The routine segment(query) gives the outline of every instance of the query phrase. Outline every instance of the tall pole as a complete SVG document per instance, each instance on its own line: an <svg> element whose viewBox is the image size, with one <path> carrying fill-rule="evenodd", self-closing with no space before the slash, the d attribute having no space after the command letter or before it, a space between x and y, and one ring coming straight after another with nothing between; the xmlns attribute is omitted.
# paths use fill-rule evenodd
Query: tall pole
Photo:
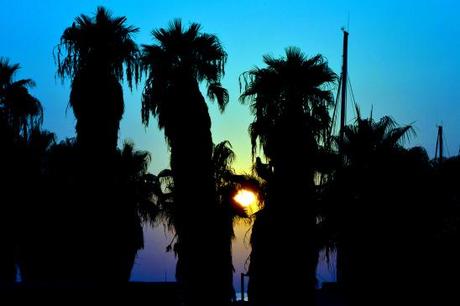
<svg viewBox="0 0 460 306"><path fill-rule="evenodd" d="M245 291L244 286L244 273L242 273L240 274L240 278L241 294L241 301L244 301L244 296L245 294L244 289Z"/></svg>
<svg viewBox="0 0 460 306"><path fill-rule="evenodd" d="M344 29L342 29L344 34L343 41L343 62L342 69L340 86L341 98L341 108L340 125L339 136L340 146L343 144L344 132L346 121L346 107L348 71L348 37L349 33ZM342 285L344 281L343 268L344 270L344 262L346 255L343 254L343 247L339 244L337 249L336 258L336 277L338 284ZM342 162L344 162L343 154L340 149L339 153L342 159Z"/></svg>
<svg viewBox="0 0 460 306"><path fill-rule="evenodd" d="M346 122L346 100L347 96L348 64L348 37L349 33L343 28L343 35L344 33L343 42L343 61L341 79L341 106L340 127L339 136L340 142L342 145L344 134L344 129Z"/></svg>
<svg viewBox="0 0 460 306"><path fill-rule="evenodd" d="M437 143L439 147L439 163L442 163L443 161L443 128L444 127L440 126L438 128L438 136Z"/></svg>
<svg viewBox="0 0 460 306"><path fill-rule="evenodd" d="M438 130L436 143L435 156L435 160L438 160L439 163L442 163L443 159L443 128L442 126L438 126Z"/></svg>

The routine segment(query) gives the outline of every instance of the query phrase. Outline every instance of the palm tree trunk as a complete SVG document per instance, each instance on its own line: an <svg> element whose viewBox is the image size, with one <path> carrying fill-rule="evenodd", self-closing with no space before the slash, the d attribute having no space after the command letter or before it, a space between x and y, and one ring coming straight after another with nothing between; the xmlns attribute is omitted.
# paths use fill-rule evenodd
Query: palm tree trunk
<svg viewBox="0 0 460 306"><path fill-rule="evenodd" d="M77 120L76 126L77 142L82 149L88 152L92 155L96 154L100 154L103 162L108 154L113 154L117 147L119 126L124 110L123 92L120 84L116 78L109 73L96 71L89 71L87 72L82 72L73 80L70 102Z"/></svg>
<svg viewBox="0 0 460 306"><path fill-rule="evenodd" d="M256 306L277 305L313 305L315 297L316 277L316 268L318 260L319 249L316 240L316 226L312 163L313 139L303 132L302 125L292 127L294 123L288 122L286 126L281 126L275 140L277 147L293 149L281 151L274 162L274 178L269 183L270 192L263 213L256 217L252 237L252 248L250 274L251 289L250 298Z"/></svg>
<svg viewBox="0 0 460 306"><path fill-rule="evenodd" d="M176 230L178 237L178 259L176 277L182 288L185 301L187 305L197 305L203 303L215 305L228 305L233 294L231 255L225 237L225 215L218 209L212 163L212 138L210 129L211 125L209 114L204 99L198 89L198 84L193 85L186 95L176 98L188 99L190 107L182 112L178 121L183 126L178 128L174 138L171 142L171 168L174 176L175 192L175 199L178 211Z"/></svg>

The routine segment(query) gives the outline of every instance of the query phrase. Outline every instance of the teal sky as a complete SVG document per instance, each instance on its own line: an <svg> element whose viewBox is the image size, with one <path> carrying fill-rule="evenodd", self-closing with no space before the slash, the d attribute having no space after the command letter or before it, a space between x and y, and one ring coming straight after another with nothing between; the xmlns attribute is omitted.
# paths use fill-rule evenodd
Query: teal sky
<svg viewBox="0 0 460 306"><path fill-rule="evenodd" d="M230 102L225 113L221 115L215 105L210 105L214 141L230 140L237 154L236 169L250 170L250 142L246 131L251 119L247 106L238 103L239 87L238 78L241 73L260 63L263 54L282 55L286 46L298 46L308 55L323 54L334 71L340 72L342 49L342 35L340 28L349 24L350 35L349 52L349 71L355 97L365 115L369 114L372 105L375 118L388 114L402 124L414 123L417 135L408 145L423 145L433 156L436 137L436 125L443 123L448 155L458 154L460 142L460 124L457 120L460 109L459 73L460 61L460 23L458 19L460 2L453 0L435 0L341 1L286 1L237 0L227 1L135 1L104 1L0 0L0 56L8 57L12 63L20 63L23 68L17 77L34 79L38 86L31 91L43 102L45 110L44 127L56 133L60 139L74 135L74 119L71 109L66 110L69 92L69 82L62 83L55 78L55 67L52 52L64 29L81 13L92 14L98 5L105 5L116 16L128 16L128 23L141 28L135 39L140 44L151 43L151 30L165 25L174 18L182 18L185 24L192 22L201 22L204 31L218 35L229 55L224 82L230 93ZM143 82L132 93L125 89L126 110L120 132L120 139L132 139L139 148L152 152L151 171L155 173L168 166L169 157L162 132L157 129L155 120L151 120L151 126L147 129L142 126L140 118L140 94ZM349 107L349 122L353 121L353 110ZM243 258L244 252L239 251L238 256Z"/></svg>

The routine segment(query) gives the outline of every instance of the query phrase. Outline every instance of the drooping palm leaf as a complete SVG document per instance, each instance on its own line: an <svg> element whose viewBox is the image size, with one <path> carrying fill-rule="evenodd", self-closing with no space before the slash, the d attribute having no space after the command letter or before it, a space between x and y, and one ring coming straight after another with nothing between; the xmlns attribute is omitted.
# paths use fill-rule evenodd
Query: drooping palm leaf
<svg viewBox="0 0 460 306"><path fill-rule="evenodd" d="M111 13L103 7L98 7L95 16L82 15L76 18L72 26L67 28L62 35L60 43L56 48L55 57L58 66L57 75L63 79L66 77L74 78L82 69L87 69L88 66L95 65L109 70L118 80L123 80L125 75L131 88L134 80L135 84L139 79L140 67L138 63L139 51L137 46L132 37L139 29L135 27L126 25L126 17L112 17Z"/></svg>
<svg viewBox="0 0 460 306"><path fill-rule="evenodd" d="M250 127L250 132L253 156L257 148L257 142L262 147L266 156L273 155L274 145L270 144L276 125L290 113L297 113L304 117L304 121L309 123L311 129L318 138L322 135L321 131L328 127L329 121L328 107L332 104L333 98L329 86L335 81L336 77L322 56L318 55L308 59L298 48L291 47L286 49L286 57L277 59L266 54L263 58L266 68L256 67L240 75L240 87L242 91L239 102L250 103L250 108L255 117L254 121Z"/></svg>
<svg viewBox="0 0 460 306"><path fill-rule="evenodd" d="M43 109L39 100L30 94L29 88L34 87L35 83L30 79L23 79L14 81L14 76L20 68L19 64L10 65L8 59L0 58L0 111L1 119L6 121L12 130L16 137L22 136L27 140L29 134L32 130L40 127L43 121Z"/></svg>
<svg viewBox="0 0 460 306"><path fill-rule="evenodd" d="M227 55L216 35L202 33L200 24L192 23L186 30L183 26L181 20L177 19L170 23L168 28L161 28L152 32L155 41L154 45L143 45L142 65L147 74L147 78L142 100L142 121L148 126L150 114L158 118L158 124L161 129L165 127L176 109L173 105L174 101L170 97L172 87L179 76L189 78L198 82L205 82L207 89L207 94L211 101L216 100L222 112L229 101L228 91L219 83L225 72L224 66L227 59Z"/></svg>

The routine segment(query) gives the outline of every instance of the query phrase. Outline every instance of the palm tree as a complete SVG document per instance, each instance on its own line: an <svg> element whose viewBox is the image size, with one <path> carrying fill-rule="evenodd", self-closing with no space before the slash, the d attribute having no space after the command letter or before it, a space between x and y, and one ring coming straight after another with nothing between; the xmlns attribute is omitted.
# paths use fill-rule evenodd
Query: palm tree
<svg viewBox="0 0 460 306"><path fill-rule="evenodd" d="M106 217L113 218L116 222L114 228L110 229L111 233L115 238L116 244L112 244L115 248L107 252L107 256L111 256L113 260L113 265L108 266L107 274L111 275L112 279L117 279L121 282L125 282L129 280L132 268L138 251L144 247L142 224L155 224L159 211L158 202L153 199L157 194L157 183L156 177L148 172L148 168L150 161L150 155L148 152L135 150L133 142L125 142L122 149L118 153L117 171L114 175L117 177L116 188L111 202L116 205L106 212Z"/></svg>
<svg viewBox="0 0 460 306"><path fill-rule="evenodd" d="M233 199L236 192L242 188L247 188L259 193L261 189L261 182L256 178L250 175L242 174L236 174L232 168L232 164L235 158L235 154L229 141L222 141L213 147L212 161L218 201L220 210L223 215L222 222L225 222L225 231L226 251L229 257L231 257L231 251L232 239L235 237L234 232L234 227L235 223L241 220L250 222L252 220L246 209L238 205ZM176 223L177 209L172 195L174 194L174 180L170 169L165 169L158 174L159 182L162 186L160 191L156 191L154 195L159 196L159 201L161 208L162 219L166 222L169 228L174 231ZM177 255L177 247L176 243L177 235L175 235L167 248L167 251L174 250ZM229 268L233 269L233 265Z"/></svg>
<svg viewBox="0 0 460 306"><path fill-rule="evenodd" d="M133 202L133 206L137 212L141 222L139 223L144 223L154 225L156 221L159 212L159 208L157 207L153 198L159 195L158 186L158 181L157 177L149 173L148 169L151 159L150 152L135 150L134 144L126 140L120 153L121 165L119 170L119 174L122 179L123 184L126 185L125 189L129 190L129 198Z"/></svg>
<svg viewBox="0 0 460 306"><path fill-rule="evenodd" d="M235 237L234 228L237 222L243 221L249 223L253 221L250 209L241 207L233 198L239 190L244 189L251 190L258 195L259 204L259 210L262 205L263 200L262 189L262 184L260 180L254 176L245 174L236 174L232 166L232 164L235 158L235 154L229 141L223 141L214 146L212 159L214 167L213 166L219 205L223 215L222 219L225 225L225 244L227 248L227 253L231 260L231 251L232 241ZM233 270L233 264L230 268Z"/></svg>
<svg viewBox="0 0 460 306"><path fill-rule="evenodd" d="M393 152L404 150L404 148L400 145L414 134L414 128L410 125L399 127L391 117L387 116L382 117L379 121L375 121L371 115L369 118L362 118L358 106L356 106L357 117L354 125L346 126L344 130L344 139L343 144L336 140L339 150L346 156L348 165L355 167L362 166L359 164L369 162L375 155L390 154Z"/></svg>
<svg viewBox="0 0 460 306"><path fill-rule="evenodd" d="M248 189L256 193L259 198L259 206L262 206L263 198L262 190L263 188L261 180L255 176L246 174L237 174L232 167L232 165L235 159L235 154L229 141L225 140L214 146L212 160L213 160L214 174L219 204L226 213L230 221L231 225L228 226L228 236L234 239L233 223L241 219L250 220L250 211L236 203L233 199L234 195L241 189Z"/></svg>
<svg viewBox="0 0 460 306"><path fill-rule="evenodd" d="M36 85L31 79L23 79L14 81L14 76L20 68L19 64L10 65L8 59L0 58L0 120L3 120L10 128L15 138L18 139L21 135L26 141L31 130L40 126L43 119L43 110L40 101L30 94L28 89Z"/></svg>
<svg viewBox="0 0 460 306"><path fill-rule="evenodd" d="M0 256L0 286L13 284L16 280L16 266L19 262L18 246L20 245L21 233L16 224L25 214L24 208L26 203L27 195L33 194L35 185L40 181L35 180L37 173L34 161L39 159L39 152L34 156L29 149L35 147L30 142L36 138L31 136L35 130L39 130L43 117L43 111L39 100L30 94L29 89L35 85L31 79L14 80L14 76L20 68L19 64L10 64L7 58L0 58L0 140L2 148L0 155L1 168L0 181L2 188L0 231L3 252Z"/></svg>
<svg viewBox="0 0 460 306"><path fill-rule="evenodd" d="M80 15L63 33L54 53L57 66L57 75L62 79L71 78L71 90L69 103L76 117L76 153L66 157L69 162L79 165L71 168L71 172L58 174L72 182L61 187L75 190L75 196L68 200L69 205L76 207L67 221L68 244L61 248L67 252L65 258L74 262L73 268L66 264L68 271L51 278L58 281L65 280L84 283L91 282L99 283L118 281L128 281L129 269L122 268L131 260L133 245L137 234L138 221L131 206L133 200L120 185L124 179L119 172L124 165L117 153L118 131L124 110L123 91L120 83L125 77L130 88L139 81L139 68L138 61L140 53L132 37L139 29L126 24L126 17L113 17L104 7L98 7L95 16ZM119 237L130 237L125 233L114 234L113 229L121 230L129 227L133 242ZM85 220L85 227L81 226L81 220ZM54 176L50 179L60 179Z"/></svg>
<svg viewBox="0 0 460 306"><path fill-rule="evenodd" d="M204 82L207 88L207 96L212 100L216 99L222 112L228 102L228 92L221 86L220 81L224 74L224 66L227 56L217 36L200 32L200 24L193 23L185 30L180 20L174 20L167 29L163 28L153 31L154 45L143 45L143 67L148 74L142 100L142 117L144 124L148 125L150 114L158 118L158 127L164 130L171 152L171 169L174 180L174 199L177 210L175 229L178 239L177 245L178 257L176 277L182 288L186 304L197 304L201 299L200 288L203 283L210 284L208 290L210 302L216 305L224 305L229 303L232 295L232 282L231 259L226 252L225 227L221 221L223 217L218 208L212 164L212 147L211 122L205 100L200 91L200 84Z"/></svg>
<svg viewBox="0 0 460 306"><path fill-rule="evenodd" d="M356 108L357 118L354 124L345 127L343 143L336 139L337 145L345 160L345 165L337 170L328 191L332 214L326 216L326 222L332 223L336 234L334 238L337 248L337 275L339 283L346 289L352 304L360 305L366 302L367 296L363 292L376 296L384 296L390 300L396 296L410 296L405 279L397 276L402 271L415 277L412 283L425 286L428 272L423 268L427 261L426 248L430 216L428 205L421 205L430 201L432 194L430 190L431 172L426 152L420 148L406 149L401 145L415 133L411 125L398 126L391 117L385 116L377 121L371 117L364 119Z"/></svg>
<svg viewBox="0 0 460 306"><path fill-rule="evenodd" d="M317 256L315 237L314 170L319 147L330 120L328 110L333 100L328 86L335 81L336 77L322 56L318 55L308 59L299 49L290 47L286 49L286 56L282 58L274 58L267 55L263 57L266 67L252 69L242 75L243 91L239 100L244 103L249 103L254 119L249 128L254 158L259 146L268 160L271 179L268 183L268 193L264 209L258 213L253 229L250 274L250 298L257 305L267 305L271 303L295 304L301 300L312 301L316 281L315 276ZM290 279L282 284L280 289L279 279ZM289 245L289 251L280 246ZM305 295L305 285L309 292Z"/></svg>
<svg viewBox="0 0 460 306"><path fill-rule="evenodd" d="M154 224L159 211L156 200L156 178L147 171L150 160L150 153L135 150L133 144L129 142L125 143L122 149L116 152L113 170L99 174L100 169L86 170L86 179L99 183L89 186L82 178L82 164L78 147L73 140L67 140L45 149L46 139L50 137L44 134L40 137L33 132L31 139L34 148L32 158L39 155L35 153L41 147L46 156L41 159L40 180L30 188L29 203L27 207L25 244L21 246L21 257L20 268L23 281L27 283L46 283L51 286L70 282L76 286L99 285L105 286L109 283L122 284L129 280L137 252L143 247L143 238L142 223ZM92 201L88 204L84 203L88 198ZM89 190L94 192L90 195L86 194ZM91 214L86 204L91 206ZM61 205L64 198L66 205Z"/></svg>
<svg viewBox="0 0 460 306"><path fill-rule="evenodd" d="M72 88L69 103L73 110L77 121L76 126L77 142L81 147L91 149L99 148L104 152L114 152L117 145L119 125L124 109L123 92L120 82L126 76L130 89L139 79L138 48L131 36L138 31L138 28L126 25L126 17L112 17L109 11L103 7L98 7L95 17L83 15L76 18L73 24L65 30L56 49L55 56L58 68L57 73L63 80L68 76L72 81Z"/></svg>

